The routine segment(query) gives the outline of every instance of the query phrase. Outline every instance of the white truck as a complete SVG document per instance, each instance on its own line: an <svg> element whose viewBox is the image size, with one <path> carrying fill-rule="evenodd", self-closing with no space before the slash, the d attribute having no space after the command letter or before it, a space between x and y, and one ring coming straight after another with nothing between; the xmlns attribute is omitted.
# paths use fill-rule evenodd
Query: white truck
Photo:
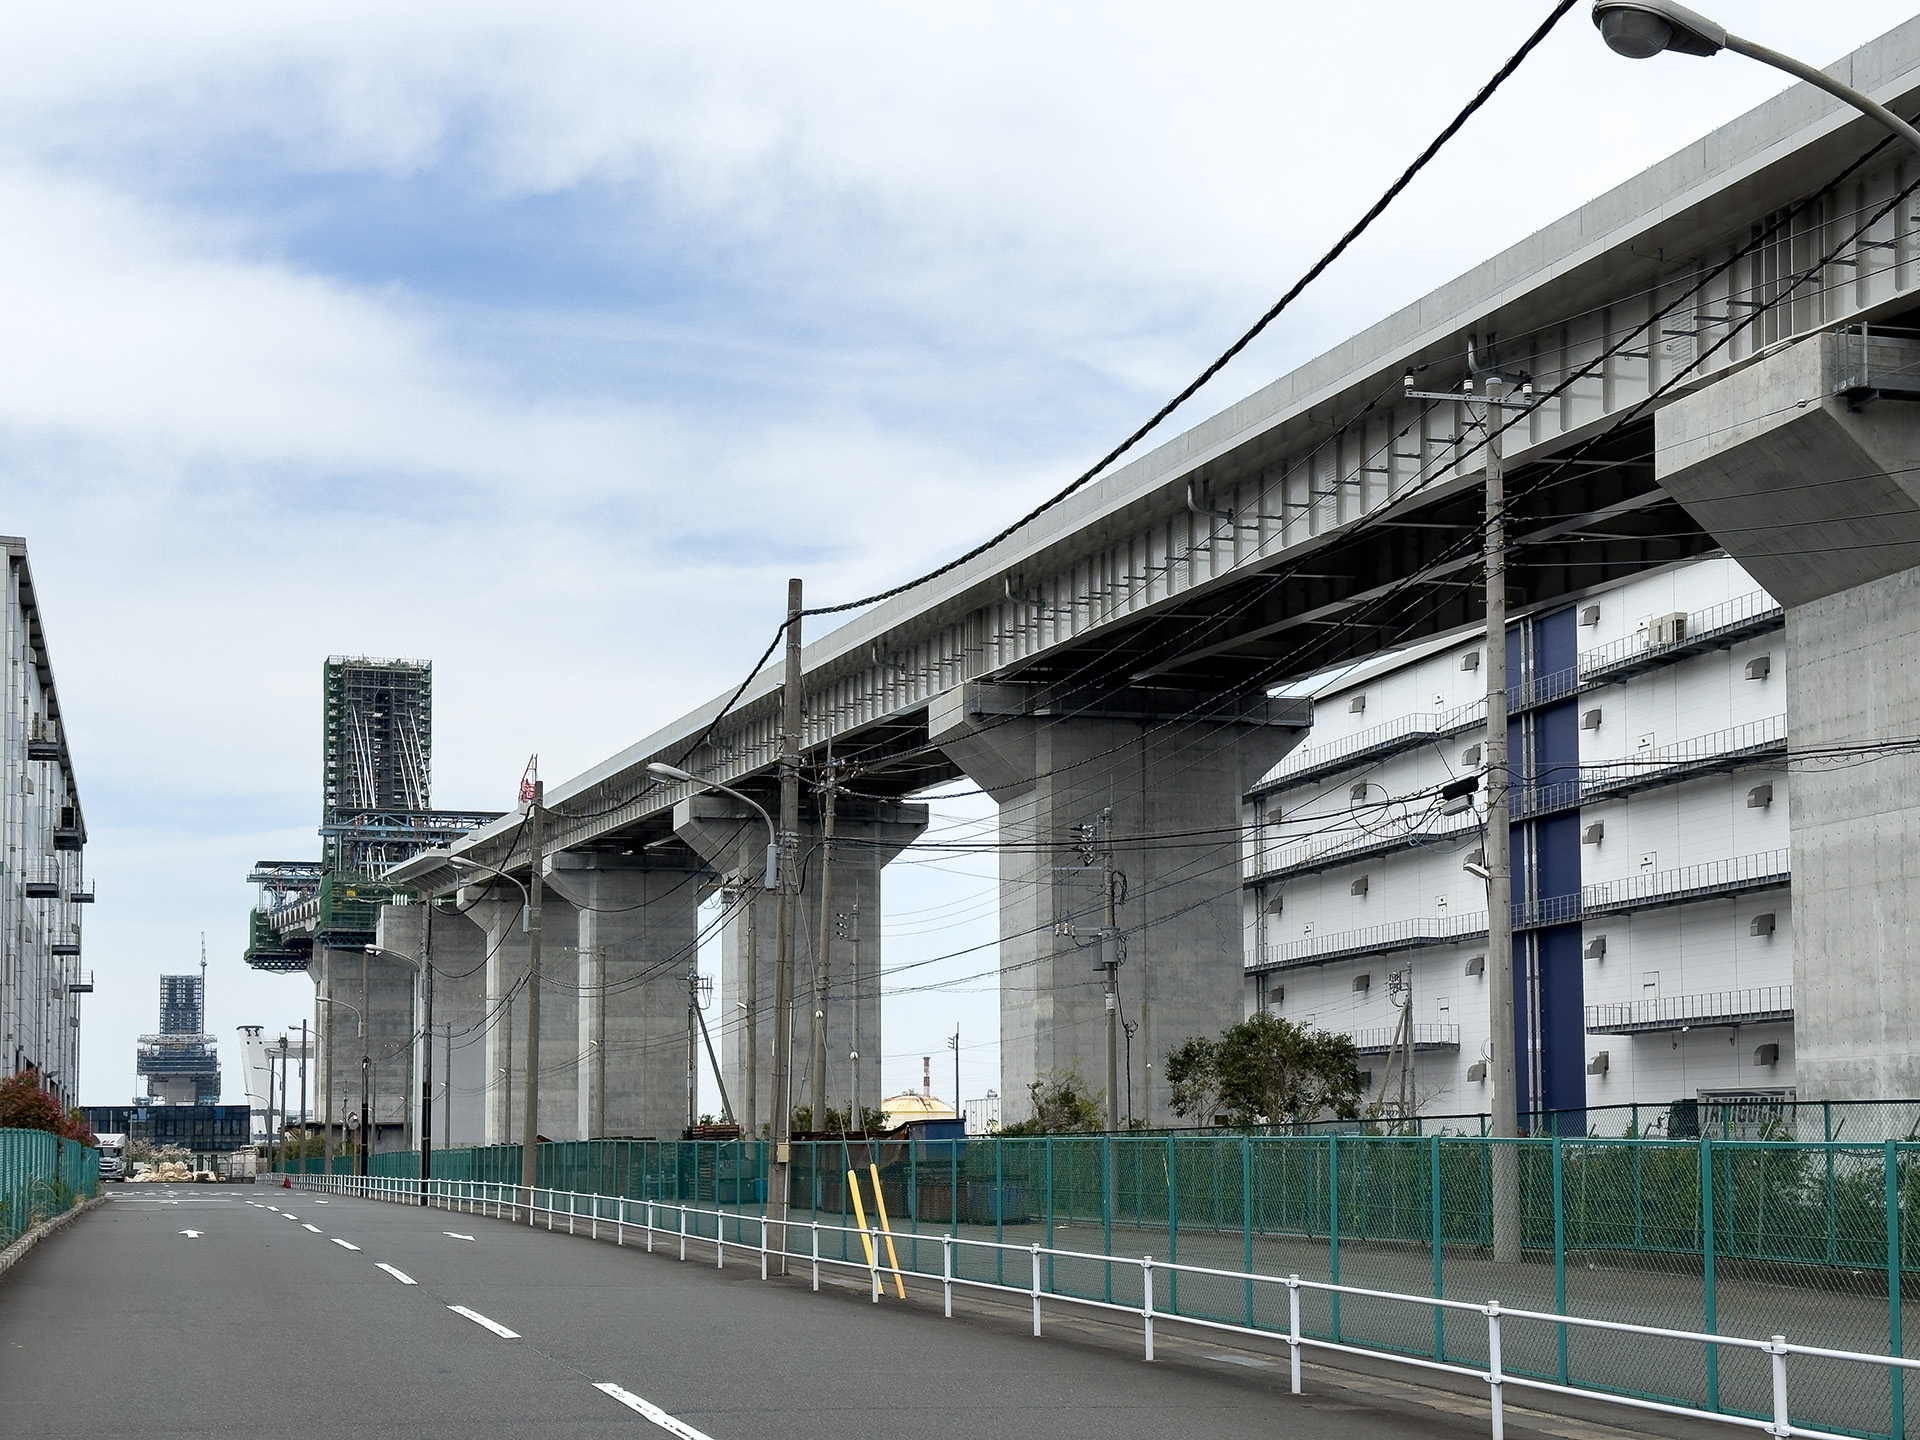
<svg viewBox="0 0 1920 1440"><path fill-rule="evenodd" d="M127 1136L123 1134L102 1134L96 1136L100 1152L99 1172L102 1180L124 1181L126 1177L126 1148Z"/></svg>

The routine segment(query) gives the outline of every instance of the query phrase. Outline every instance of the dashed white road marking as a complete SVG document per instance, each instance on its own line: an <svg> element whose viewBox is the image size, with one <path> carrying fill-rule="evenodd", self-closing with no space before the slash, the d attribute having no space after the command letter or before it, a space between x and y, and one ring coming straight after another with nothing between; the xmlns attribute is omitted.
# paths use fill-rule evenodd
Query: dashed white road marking
<svg viewBox="0 0 1920 1440"><path fill-rule="evenodd" d="M317 1200L313 1203L324 1205L330 1203L329 1201L325 1200Z"/></svg>
<svg viewBox="0 0 1920 1440"><path fill-rule="evenodd" d="M504 1338L521 1338L518 1333L475 1311L461 1305L448 1305L448 1309L465 1317Z"/></svg>
<svg viewBox="0 0 1920 1440"><path fill-rule="evenodd" d="M277 1213L279 1213L277 1206L268 1205L266 1208Z"/></svg>
<svg viewBox="0 0 1920 1440"><path fill-rule="evenodd" d="M203 1232L192 1229L183 1229L180 1233L190 1238L199 1238Z"/></svg>
<svg viewBox="0 0 1920 1440"><path fill-rule="evenodd" d="M470 1234L464 1234L457 1232L443 1232L448 1238L452 1238L469 1241L475 1241L476 1237Z"/></svg>
<svg viewBox="0 0 1920 1440"><path fill-rule="evenodd" d="M597 1383L594 1387L647 1419L654 1425L683 1440L712 1440L705 1433L679 1420L650 1402L613 1383Z"/></svg>
<svg viewBox="0 0 1920 1440"><path fill-rule="evenodd" d="M412 1278L393 1266L383 1262L378 1262L376 1267L388 1273L402 1284L411 1286L417 1283Z"/></svg>
<svg viewBox="0 0 1920 1440"><path fill-rule="evenodd" d="M303 1227L309 1231L317 1234L322 1233L317 1226L310 1223L303 1222Z"/></svg>
<svg viewBox="0 0 1920 1440"><path fill-rule="evenodd" d="M332 1242L345 1248L351 1251L359 1251L359 1247L343 1239L337 1237L333 1237Z"/></svg>

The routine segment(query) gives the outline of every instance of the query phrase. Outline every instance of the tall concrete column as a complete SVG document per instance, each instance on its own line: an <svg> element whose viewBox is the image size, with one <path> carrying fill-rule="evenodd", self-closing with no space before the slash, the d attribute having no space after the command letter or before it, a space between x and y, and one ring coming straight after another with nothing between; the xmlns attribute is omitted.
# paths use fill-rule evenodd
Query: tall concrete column
<svg viewBox="0 0 1920 1440"><path fill-rule="evenodd" d="M458 909L485 933L484 999L485 1144L520 1142L524 1111L527 1009L524 983L528 970L528 941L521 927L523 907L517 890L497 883L490 892L477 885L457 891ZM553 1141L577 1139L578 1033L579 986L571 955L553 945L554 936L571 937L578 927L573 905L562 896L543 897L543 953L541 1005L542 1068L538 1133ZM499 898L503 889L513 898Z"/></svg>
<svg viewBox="0 0 1920 1440"><path fill-rule="evenodd" d="M571 949L579 999L573 1048L579 1057L574 1090L575 1130L580 1137L672 1138L680 1132L685 1116L685 1055L686 973L696 966L700 871L691 864L655 858L643 851L631 856L593 852L563 852L549 858L546 880L549 889L571 902L577 909L577 943Z"/></svg>
<svg viewBox="0 0 1920 1440"><path fill-rule="evenodd" d="M1111 810L1116 868L1125 875L1125 897L1115 917L1125 936L1119 986L1120 1013L1139 1028L1132 1039L1132 1111L1137 1121L1172 1121L1164 1056L1189 1036L1214 1036L1243 1017L1242 817L1244 793L1297 743L1311 717L1305 704L1138 689L1098 702L1056 703L1036 687L969 683L937 698L930 708L929 739L1000 805L1001 1115L1009 1123L1031 1115L1029 1087L1043 1076L1077 1072L1083 1089L1104 1094L1106 1086L1105 975L1092 937L1104 920L1101 869L1083 865L1075 831ZM1122 1039L1119 1111L1125 1117L1128 1076Z"/></svg>
<svg viewBox="0 0 1920 1440"><path fill-rule="evenodd" d="M484 1144L484 1020L486 937L479 927L444 907L432 908L430 958L434 970L433 1029L430 1037L418 1028L425 1022L424 994L417 1000L412 1078L408 1100L413 1145L417 1149L421 1076L430 1069L433 1141L435 1148ZM426 947L429 906L425 904L384 905L378 915L378 946L405 955L421 955ZM447 1103L449 1025L452 1031L451 1106Z"/></svg>
<svg viewBox="0 0 1920 1440"><path fill-rule="evenodd" d="M1664 407L1656 421L1660 481L1785 608L1787 623L1785 699L1793 764L1789 786L1793 915L1796 1088L1803 1099L1889 1098L1920 1094L1920 972L1912 964L1920 923L1920 758L1909 749L1871 747L1920 735L1920 405L1920 344L1887 337L1815 335ZM1852 763L1832 763L1842 746L1855 752Z"/></svg>
<svg viewBox="0 0 1920 1440"><path fill-rule="evenodd" d="M848 1108L856 1002L861 1061L859 1107L875 1107L881 1097L881 874L884 866L924 831L930 815L926 806L841 796L836 808L826 999L827 1109ZM746 905L740 902L722 934L720 1023L715 1037L726 1083L738 1109L744 1107L748 1059L746 1013L751 1004L757 1017L759 1124L770 1123L777 908L767 896L755 916L754 986L749 991ZM795 1106L809 1106L816 1062L811 1042L816 973L821 963L820 868L823 864L818 813L804 812L799 844L803 879L797 914L792 1090ZM750 810L726 796L703 794L682 802L675 810L675 832L718 873L750 888L763 879L767 828ZM862 918L858 977L852 973L853 951L834 922L857 904Z"/></svg>

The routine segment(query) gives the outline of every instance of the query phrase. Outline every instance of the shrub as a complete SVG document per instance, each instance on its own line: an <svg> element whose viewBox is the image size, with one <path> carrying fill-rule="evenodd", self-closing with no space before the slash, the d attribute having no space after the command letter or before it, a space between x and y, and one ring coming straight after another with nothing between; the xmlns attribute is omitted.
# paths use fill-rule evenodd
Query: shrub
<svg viewBox="0 0 1920 1440"><path fill-rule="evenodd" d="M41 1087L39 1074L31 1069L25 1069L0 1082L0 1128L40 1130L57 1135L65 1134L67 1123L53 1097Z"/></svg>

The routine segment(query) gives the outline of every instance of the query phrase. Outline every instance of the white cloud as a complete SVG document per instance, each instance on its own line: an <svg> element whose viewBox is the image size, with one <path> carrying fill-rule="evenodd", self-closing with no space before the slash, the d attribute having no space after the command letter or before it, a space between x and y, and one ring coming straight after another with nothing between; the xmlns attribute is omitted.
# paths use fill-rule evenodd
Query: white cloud
<svg viewBox="0 0 1920 1440"><path fill-rule="evenodd" d="M502 805L529 749L563 777L724 688L761 647L792 568L834 599L914 571L1014 515L1145 412L1320 253L1513 46L1543 7L1374 5L1357 34L1351 7L1075 5L733 7L127 4L11 15L0 70L0 485L9 528L29 537L93 831L89 958L104 978L86 1028L90 1069L117 1076L132 1034L152 1023L151 974L195 960L202 927L216 950L216 1029L294 1014L287 984L238 971L253 852L316 849L319 664L333 650L431 656L440 676L438 795L444 804ZM1780 77L1733 59L1626 64L1604 53L1578 11L1398 208L1187 420L1248 389L1771 93ZM441 283L434 263L498 218L602 267L605 300L519 299L511 267L482 301ZM352 263L302 240L302 211L372 178L451 204L441 229L407 237L425 261L396 260L378 211L355 212L369 245ZM1832 9L1768 0L1726 16L1761 40L1823 60L1905 16L1892 0ZM644 258L668 256L689 295L649 291ZM575 219L538 218L554 199L581 202Z"/></svg>

